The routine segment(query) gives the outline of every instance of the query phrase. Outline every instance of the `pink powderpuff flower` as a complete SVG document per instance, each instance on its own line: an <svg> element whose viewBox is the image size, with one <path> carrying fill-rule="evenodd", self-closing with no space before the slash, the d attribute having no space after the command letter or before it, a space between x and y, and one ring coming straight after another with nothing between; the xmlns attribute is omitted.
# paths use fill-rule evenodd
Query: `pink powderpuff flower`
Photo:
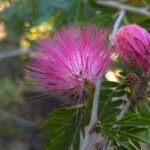
<svg viewBox="0 0 150 150"><path fill-rule="evenodd" d="M135 24L129 24L131 25L127 25L119 29L116 40L116 47L122 59L131 66L133 66L137 65L141 70L145 72L145 73L149 71L150 67L150 35L148 31L147 31L143 28Z"/></svg>
<svg viewBox="0 0 150 150"><path fill-rule="evenodd" d="M54 91L56 93L68 92L68 93L72 92L72 94L77 96L80 100L83 95L86 83L95 83L99 79L100 79L106 70L110 62L111 58L111 53L110 48L107 47L108 44L107 39L107 30L99 28L93 25L89 24L89 25L83 27L77 26L72 26L64 27L51 38L47 39L41 40L38 45L38 50L29 63L27 67L27 74L33 79L34 79L42 90L50 91Z"/></svg>

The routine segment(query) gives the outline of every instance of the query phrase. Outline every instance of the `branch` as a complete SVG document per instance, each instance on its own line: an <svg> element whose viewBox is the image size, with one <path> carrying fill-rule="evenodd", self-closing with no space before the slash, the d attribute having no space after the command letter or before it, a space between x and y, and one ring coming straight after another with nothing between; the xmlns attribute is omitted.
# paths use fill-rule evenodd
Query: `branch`
<svg viewBox="0 0 150 150"><path fill-rule="evenodd" d="M83 142L81 146L81 150L87 150L88 144L90 143L91 135L89 132L89 131L94 125L97 121L98 109L99 103L99 99L101 84L101 80L99 80L96 82L96 86L94 96L93 103L92 112L91 116L90 123L87 129L87 132L85 132L85 139L84 137Z"/></svg>
<svg viewBox="0 0 150 150"><path fill-rule="evenodd" d="M98 114L98 111L99 99L101 84L101 80L99 80L98 82L97 80L96 87L94 95L93 104L91 117L90 124L91 126L97 122L98 116L97 118Z"/></svg>
<svg viewBox="0 0 150 150"><path fill-rule="evenodd" d="M17 122L18 124L24 127L31 128L31 127L35 127L36 125L32 122L24 119L16 115L5 111L1 108L0 109L0 114L3 118Z"/></svg>
<svg viewBox="0 0 150 150"><path fill-rule="evenodd" d="M148 9L144 8L140 8L136 7L123 4L113 1L108 1L100 0L96 0L96 2L98 5L107 6L105 7L110 7L118 9L122 10L120 9L122 9L128 12L129 12L137 14L142 15L149 17L150 17L150 13Z"/></svg>
<svg viewBox="0 0 150 150"><path fill-rule="evenodd" d="M123 9L121 9L119 13L119 15L115 22L115 24L114 24L111 38L111 41L114 42L114 39L118 30L123 19L125 14L125 10Z"/></svg>
<svg viewBox="0 0 150 150"><path fill-rule="evenodd" d="M15 50L7 52L1 52L0 55L0 61L7 58L14 57L27 54L31 54L32 50L30 49L22 49L18 50Z"/></svg>
<svg viewBox="0 0 150 150"><path fill-rule="evenodd" d="M128 100L126 103L126 104L120 113L117 118L117 120L122 120L129 109L131 105L131 100Z"/></svg>
<svg viewBox="0 0 150 150"><path fill-rule="evenodd" d="M118 18L117 18L113 27L112 35L111 37L112 47L114 44L114 40L117 32L123 19L125 14L125 10L123 9L121 9L119 13ZM109 140L105 138L103 141L102 150L107 150L109 144ZM128 110L125 106L125 109L123 109L118 117L118 119L122 119L127 111Z"/></svg>

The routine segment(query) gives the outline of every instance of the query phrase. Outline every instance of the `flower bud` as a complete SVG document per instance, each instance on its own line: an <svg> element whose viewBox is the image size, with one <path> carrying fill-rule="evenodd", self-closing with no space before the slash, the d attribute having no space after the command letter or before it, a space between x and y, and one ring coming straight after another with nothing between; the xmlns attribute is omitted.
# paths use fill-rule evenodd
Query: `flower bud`
<svg viewBox="0 0 150 150"><path fill-rule="evenodd" d="M120 29L118 32L115 44L118 51L122 59L131 66L135 66L135 65L139 67L142 71L147 72L150 70L150 35L148 31L147 31L143 28L139 26L134 24L130 24L130 25L125 26L121 28Z"/></svg>
<svg viewBox="0 0 150 150"><path fill-rule="evenodd" d="M134 73L131 73L127 74L127 75L125 79L125 82L126 86L131 87L132 87L140 83L140 78L138 77L139 76Z"/></svg>

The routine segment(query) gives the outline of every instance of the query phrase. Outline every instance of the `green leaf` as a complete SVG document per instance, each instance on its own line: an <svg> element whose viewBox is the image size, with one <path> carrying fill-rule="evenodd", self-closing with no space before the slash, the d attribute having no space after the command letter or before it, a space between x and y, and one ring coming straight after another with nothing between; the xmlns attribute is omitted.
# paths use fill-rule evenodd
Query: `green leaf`
<svg viewBox="0 0 150 150"><path fill-rule="evenodd" d="M124 84L122 84L117 87L118 90L125 89L126 87L126 85Z"/></svg>
<svg viewBox="0 0 150 150"><path fill-rule="evenodd" d="M148 144L150 144L150 138L142 137L143 136L140 137L141 141L142 141Z"/></svg>
<svg viewBox="0 0 150 150"><path fill-rule="evenodd" d="M125 93L125 91L123 89L122 91L118 91L113 94L113 97L122 97Z"/></svg>
<svg viewBox="0 0 150 150"><path fill-rule="evenodd" d="M117 132L120 136L125 138L126 139L130 139L136 141L141 141L142 143L142 141L137 135L128 133L126 132L120 131L116 131L116 134Z"/></svg>
<svg viewBox="0 0 150 150"><path fill-rule="evenodd" d="M149 118L150 116L149 114L150 114L150 103L145 101L141 101L140 103L139 101L138 107L140 112L146 114L148 114L149 115Z"/></svg>
<svg viewBox="0 0 150 150"><path fill-rule="evenodd" d="M109 95L114 91L111 89L104 89L106 90L101 90L100 97L100 99L105 100L109 98Z"/></svg>
<svg viewBox="0 0 150 150"><path fill-rule="evenodd" d="M107 120L109 118L113 115L115 114L116 116L120 110L119 107L122 103L122 101L121 100L117 100L115 101L110 101L110 102L105 104L101 109L99 117L101 121Z"/></svg>
<svg viewBox="0 0 150 150"><path fill-rule="evenodd" d="M120 84L119 83L111 81L105 81L103 82L102 83L102 87L116 87Z"/></svg>
<svg viewBox="0 0 150 150"><path fill-rule="evenodd" d="M150 128L150 119L140 118L135 118L128 120L124 121L120 121L116 124L123 126L121 127L130 126L131 126L143 128Z"/></svg>
<svg viewBox="0 0 150 150"><path fill-rule="evenodd" d="M132 145L132 144L128 142L124 142L124 144L122 141L121 146L128 150L140 150L138 149Z"/></svg>
<svg viewBox="0 0 150 150"><path fill-rule="evenodd" d="M103 126L111 126L111 128L113 124L116 119L116 117L118 114L118 112L114 112L116 113L113 113L109 116L103 120L101 122Z"/></svg>
<svg viewBox="0 0 150 150"><path fill-rule="evenodd" d="M86 116L84 121L83 116L88 113L85 113L84 108L82 108L82 112L72 108L68 109L62 108L64 109L59 109L54 111L51 113L50 114L49 119L44 123L43 128L45 128L45 130L43 134L42 134L44 138L48 139L50 142L46 147L45 149L48 150L52 150L56 149L58 150L62 150L62 146L63 148L63 150L68 150L70 146L77 147L79 146L79 141L80 137L79 134L87 122L86 119L87 121Z"/></svg>
<svg viewBox="0 0 150 150"><path fill-rule="evenodd" d="M133 141L132 142L137 149L137 150L141 150L141 148L140 144L136 141L131 140Z"/></svg>
<svg viewBox="0 0 150 150"><path fill-rule="evenodd" d="M100 122L100 131L102 135L108 138L112 141L113 145L115 145L119 148L117 149L134 150L140 150L140 146L139 142L144 142L149 144L150 143L149 136L146 138L146 136L144 136L143 132L147 132L150 127L150 120L148 115L135 114L131 112L129 112L127 116L122 120L118 121L115 121L115 119L113 115L109 118ZM116 125L114 128L114 124L116 124ZM114 122L113 120L114 118Z"/></svg>
<svg viewBox="0 0 150 150"><path fill-rule="evenodd" d="M129 73L121 71L120 70L119 74L124 77Z"/></svg>

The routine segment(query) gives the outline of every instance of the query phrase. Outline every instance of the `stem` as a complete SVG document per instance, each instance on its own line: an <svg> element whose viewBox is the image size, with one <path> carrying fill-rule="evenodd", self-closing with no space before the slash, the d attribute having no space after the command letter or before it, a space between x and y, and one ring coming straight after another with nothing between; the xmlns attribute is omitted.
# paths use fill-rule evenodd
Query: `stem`
<svg viewBox="0 0 150 150"><path fill-rule="evenodd" d="M131 105L131 100L128 100L126 103L126 104L120 113L117 118L117 120L122 120L129 109Z"/></svg>
<svg viewBox="0 0 150 150"><path fill-rule="evenodd" d="M84 137L83 142L81 146L81 150L87 150L87 148L91 138L91 134L89 134L89 131L97 121L98 112L99 100L100 91L101 85L101 80L100 80L96 82L96 86L94 95L93 104L91 117L89 126L88 127L87 132L85 134L85 139Z"/></svg>
<svg viewBox="0 0 150 150"><path fill-rule="evenodd" d="M80 8L80 2L82 1L78 0L77 2L77 6L75 14L74 24L76 25L78 21L79 14Z"/></svg>
<svg viewBox="0 0 150 150"><path fill-rule="evenodd" d="M122 21L125 14L125 10L123 8L121 11L120 9L119 15L116 21L115 22L114 27L113 25L113 30L111 38L111 41L114 42L114 39L118 30L120 26L121 22ZM113 43L112 43L113 45L115 44Z"/></svg>
<svg viewBox="0 0 150 150"><path fill-rule="evenodd" d="M92 125L97 122L98 116L97 118L98 114L98 111L99 99L101 84L101 80L99 80L98 82L97 80L96 87L94 95L93 104L91 117L90 124Z"/></svg>
<svg viewBox="0 0 150 150"><path fill-rule="evenodd" d="M137 104L138 102L137 101L135 89L132 87L130 88L131 94L131 99L132 99L134 103L134 107L133 107L136 115L137 113L138 115L138 111Z"/></svg>
<svg viewBox="0 0 150 150"><path fill-rule="evenodd" d="M142 15L149 17L150 17L150 12L145 8L140 8L136 7L123 4L119 3L120 2L111 1L97 0L96 1L96 3L103 6L110 7L118 9L124 9L125 11L137 14Z"/></svg>

